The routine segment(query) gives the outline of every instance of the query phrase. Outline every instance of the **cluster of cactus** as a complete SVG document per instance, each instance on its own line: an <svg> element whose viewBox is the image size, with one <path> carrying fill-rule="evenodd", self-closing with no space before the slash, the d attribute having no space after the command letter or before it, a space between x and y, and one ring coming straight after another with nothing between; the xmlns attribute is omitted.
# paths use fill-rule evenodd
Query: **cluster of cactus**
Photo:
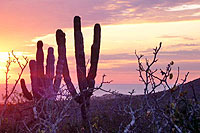
<svg viewBox="0 0 200 133"><path fill-rule="evenodd" d="M41 98L51 99L55 99L58 92L59 91L62 78L63 77L66 85L70 93L76 102L82 105L81 106L82 118L86 120L86 110L90 100L91 95L92 95L95 84L95 78L96 76L99 57L101 32L100 24L95 24L94 29L94 39L91 48L90 68L87 77L86 75L86 71L85 56L84 49L83 36L81 30L81 21L79 16L74 16L74 29L75 51L76 64L78 83L80 91L80 94L78 94L71 80L69 72L67 60L66 55L66 41L65 34L62 30L58 29L56 32L56 39L58 47L58 59L56 67L56 74L54 77L54 66L55 60L54 53L54 49L51 47L48 48L48 53L46 61L46 74L44 74L44 62L43 43L42 41L38 41L37 45L36 60L30 60L29 64L31 81L32 90L32 94L28 91L26 87L25 80L21 78L21 86L23 93L26 98L30 100L34 99L37 100Z"/></svg>

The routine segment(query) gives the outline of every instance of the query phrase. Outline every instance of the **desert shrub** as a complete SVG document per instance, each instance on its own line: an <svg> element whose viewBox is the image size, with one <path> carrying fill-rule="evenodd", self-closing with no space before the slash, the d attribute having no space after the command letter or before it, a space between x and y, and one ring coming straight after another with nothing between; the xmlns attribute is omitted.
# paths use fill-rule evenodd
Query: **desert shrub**
<svg viewBox="0 0 200 133"><path fill-rule="evenodd" d="M154 49L152 61L145 59L145 63L142 62L143 55L136 55L138 62L138 67L137 71L139 72L139 77L141 81L145 86L144 90L144 94L141 99L140 103L140 107L136 108L131 107L131 103L129 106L129 110L124 112L127 112L130 116L132 118L128 125L122 128L124 132L180 132L178 133L187 132L199 132L200 128L200 105L199 98L197 98L194 87L189 83L185 84L189 73L185 75L184 79L180 80L179 73L179 67L176 78L172 72L172 67L174 64L173 60L168 64L165 70L159 69L153 69L158 60L157 56L161 48L161 42L160 45ZM158 87L163 87L163 91L157 92ZM171 79L175 78L174 84L171 84ZM132 104L134 105L134 101Z"/></svg>

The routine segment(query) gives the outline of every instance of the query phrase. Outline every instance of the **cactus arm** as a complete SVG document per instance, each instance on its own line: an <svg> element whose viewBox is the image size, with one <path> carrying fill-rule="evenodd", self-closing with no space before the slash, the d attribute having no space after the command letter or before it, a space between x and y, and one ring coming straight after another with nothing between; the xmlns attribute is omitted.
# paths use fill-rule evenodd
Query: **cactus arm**
<svg viewBox="0 0 200 133"><path fill-rule="evenodd" d="M28 99L28 100L32 100L33 99L32 94L28 91L26 86L25 81L24 79L21 79L20 82L22 90L24 97Z"/></svg>
<svg viewBox="0 0 200 133"><path fill-rule="evenodd" d="M101 28L99 24L95 24L94 29L94 36L93 45L91 47L91 57L90 64L91 64L87 78L87 83L88 81L89 88L94 88L96 73L97 73L97 69L99 57L100 48L101 32Z"/></svg>
<svg viewBox="0 0 200 133"><path fill-rule="evenodd" d="M64 60L59 59L57 62L56 69L56 74L54 84L54 90L56 94L58 91L59 91L62 77L63 69Z"/></svg>
<svg viewBox="0 0 200 133"><path fill-rule="evenodd" d="M54 66L55 62L54 51L55 50L51 47L48 48L48 53L46 62L47 62L46 69L46 73L47 79L48 77L53 84L54 72Z"/></svg>
<svg viewBox="0 0 200 133"><path fill-rule="evenodd" d="M69 73L68 65L66 55L66 44L65 46L66 42L65 34L62 30L58 29L56 33L56 39L58 46L58 53L59 57L58 57L59 59L64 61L63 65L63 69L62 73L64 78L64 80L71 95L74 97L77 93L73 84L71 81L71 79ZM60 65L60 68L58 68L55 70L62 69ZM62 71L60 71L59 76L61 72Z"/></svg>
<svg viewBox="0 0 200 133"><path fill-rule="evenodd" d="M80 18L79 16L75 16L74 19L74 31L75 47L75 56L76 60L77 76L78 80L79 88L81 92L86 89L87 89L86 71L85 60L84 46L83 42L83 38L81 30L81 23Z"/></svg>
<svg viewBox="0 0 200 133"><path fill-rule="evenodd" d="M70 77L69 72L67 60L67 58L64 63L64 67L63 72L64 81L66 84L69 91L72 96L73 97L77 95L76 89L75 88L72 82Z"/></svg>
<svg viewBox="0 0 200 133"><path fill-rule="evenodd" d="M38 83L39 87L45 88L43 80L44 78L44 59L43 46L43 42L42 41L38 41L37 44L36 60L37 65L37 69Z"/></svg>
<svg viewBox="0 0 200 133"><path fill-rule="evenodd" d="M38 84L37 72L37 68L36 61L34 60L30 60L29 65L30 71L31 83L33 95L34 98L39 99L41 98L41 94L40 96L38 86L37 82Z"/></svg>
<svg viewBox="0 0 200 133"><path fill-rule="evenodd" d="M65 48L65 44L66 40L65 38L65 34L62 30L58 29L56 32L56 39L58 47L58 59L56 67L56 74L54 84L54 89L56 93L59 91L62 77L63 71L63 67L65 59L64 58L65 56L64 55L66 51Z"/></svg>
<svg viewBox="0 0 200 133"><path fill-rule="evenodd" d="M55 63L54 50L51 46L50 48L49 46L48 51L46 62L47 63L46 68L46 77L45 75L46 81L45 79L46 85L46 89L47 87L46 91L46 95L52 97L52 95L54 95L53 81L54 75L54 65Z"/></svg>
<svg viewBox="0 0 200 133"><path fill-rule="evenodd" d="M63 73L64 81L66 84L69 91L73 98L74 97L78 94L77 93L76 90L71 80L71 78L69 72L68 64L66 54L66 44L63 45L65 46L64 49L65 53L64 54L64 62Z"/></svg>

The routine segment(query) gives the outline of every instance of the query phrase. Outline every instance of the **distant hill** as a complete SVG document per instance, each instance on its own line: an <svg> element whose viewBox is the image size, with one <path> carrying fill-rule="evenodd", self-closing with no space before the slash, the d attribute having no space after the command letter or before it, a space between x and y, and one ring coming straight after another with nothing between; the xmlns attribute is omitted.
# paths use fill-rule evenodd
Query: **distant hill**
<svg viewBox="0 0 200 133"><path fill-rule="evenodd" d="M192 98L194 94L195 92L195 94L198 100L199 99L200 101L200 78L199 78L197 79L196 79L192 81L190 81L186 83L181 87L183 87L182 91L186 91L187 93L187 95L185 95L189 98ZM101 100L107 100L117 98L124 97L128 97L128 95L122 95L124 94L116 95L116 96L112 94L104 94L103 96L99 97L94 96L92 99ZM159 96L163 94L164 92L162 91L160 91L154 94L151 95L155 95ZM135 95L132 97L141 97L144 95ZM179 91L179 87L178 86L175 92L176 93L180 92ZM170 93L168 89L167 92L169 94L166 94L166 98ZM193 91L194 89L194 92Z"/></svg>

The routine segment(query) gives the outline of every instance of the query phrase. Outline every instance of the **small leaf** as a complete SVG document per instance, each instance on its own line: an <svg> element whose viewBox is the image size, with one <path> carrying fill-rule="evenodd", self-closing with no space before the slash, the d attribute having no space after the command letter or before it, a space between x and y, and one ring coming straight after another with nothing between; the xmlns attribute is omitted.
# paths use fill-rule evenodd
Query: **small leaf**
<svg viewBox="0 0 200 133"><path fill-rule="evenodd" d="M151 112L151 111L148 110L146 114L148 116L150 116Z"/></svg>
<svg viewBox="0 0 200 133"><path fill-rule="evenodd" d="M98 129L97 123L94 123L93 126L94 128Z"/></svg>
<svg viewBox="0 0 200 133"><path fill-rule="evenodd" d="M176 92L177 86L175 86L170 89L170 90L172 94L175 90Z"/></svg>
<svg viewBox="0 0 200 133"><path fill-rule="evenodd" d="M165 72L160 69L161 70L161 74L163 75L167 74Z"/></svg>
<svg viewBox="0 0 200 133"><path fill-rule="evenodd" d="M175 106L175 104L173 103L171 103L171 107L174 108Z"/></svg>
<svg viewBox="0 0 200 133"><path fill-rule="evenodd" d="M172 79L173 78L173 74L171 73L170 72L169 79Z"/></svg>
<svg viewBox="0 0 200 133"><path fill-rule="evenodd" d="M182 91L180 94L181 97L185 95L184 94Z"/></svg>

